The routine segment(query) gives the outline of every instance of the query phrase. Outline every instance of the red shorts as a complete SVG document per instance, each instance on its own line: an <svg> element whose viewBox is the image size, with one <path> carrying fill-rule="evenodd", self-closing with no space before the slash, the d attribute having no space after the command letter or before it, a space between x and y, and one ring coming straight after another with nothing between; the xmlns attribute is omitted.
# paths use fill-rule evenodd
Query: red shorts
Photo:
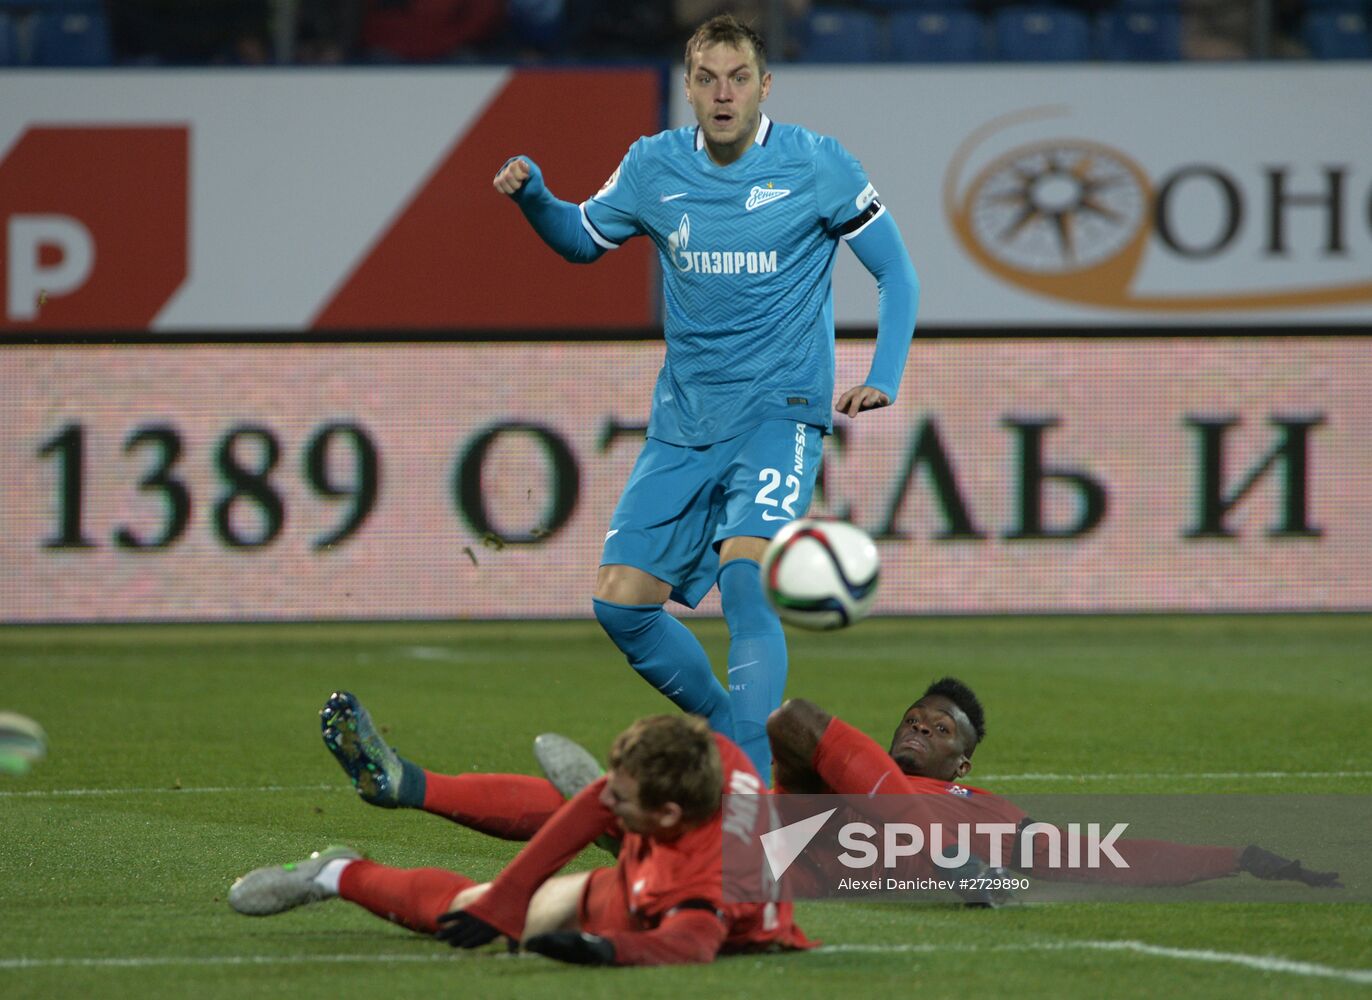
<svg viewBox="0 0 1372 1000"><path fill-rule="evenodd" d="M592 871L584 886L577 914L579 930L601 936L618 932L644 930L643 925L630 911L624 886L617 868L600 868Z"/></svg>

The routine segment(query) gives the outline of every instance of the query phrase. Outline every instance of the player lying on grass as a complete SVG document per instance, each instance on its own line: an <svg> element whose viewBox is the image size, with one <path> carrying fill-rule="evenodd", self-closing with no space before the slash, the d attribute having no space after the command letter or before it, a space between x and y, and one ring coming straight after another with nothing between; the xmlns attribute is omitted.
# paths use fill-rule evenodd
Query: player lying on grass
<svg viewBox="0 0 1372 1000"><path fill-rule="evenodd" d="M1139 886L1180 885L1247 872L1260 879L1298 881L1314 887L1337 887L1337 873L1316 871L1259 847L1210 846L1141 839L1118 840L1113 843L1131 867L1055 869L1047 862L1048 839L1034 837L1035 857L1017 856L1017 832L1033 820L1011 801L961 781L971 771L973 751L985 736L985 713L973 690L952 677L934 682L902 716L886 752L862 733L807 701L790 700L770 718L768 729L775 762L778 793L937 795L931 799L912 798L906 805L917 813L902 820L953 828L957 822L1010 824L1016 833L1006 833L997 853L1004 864L1046 879L1093 881ZM377 736L374 742L396 761L387 768L410 776L399 787L425 789L425 801L410 803L497 835L530 837L564 794L570 796L599 772L595 760L568 741L545 735L535 750L554 783L517 775L436 775L399 760ZM385 770L353 769L362 798L377 802L374 790L386 784ZM911 876L936 875L925 855L913 858ZM978 856L993 861L988 842ZM793 877L805 879L805 866L798 866ZM968 897L973 904L994 900Z"/></svg>
<svg viewBox="0 0 1372 1000"><path fill-rule="evenodd" d="M901 818L926 828L937 822L946 830L958 822L1005 824L1008 828L994 856L989 841L974 849L983 860L998 855L1008 866L1044 878L1141 886L1178 885L1247 872L1261 879L1291 880L1318 887L1337 887L1338 873L1315 871L1259 847L1201 846L1138 838L1113 842L1130 867L1054 868L1048 862L1049 839L1034 836L1034 856L1024 857L1016 850L1019 831L1033 820L1007 799L962 783L972 766L972 753L985 735L984 712L972 689L951 677L935 683L904 713L886 752L871 738L807 700L788 700L768 720L778 792L872 796L902 794L909 800L901 804ZM926 867L917 874L934 874L926 855L914 859Z"/></svg>
<svg viewBox="0 0 1372 1000"><path fill-rule="evenodd" d="M961 781L972 769L972 754L985 736L985 713L974 691L953 677L935 681L901 717L886 752L864 734L805 700L790 700L768 720L779 792L868 795L876 788L890 794L941 794L924 809L926 822L1003 822L1019 828L1032 820L1013 802ZM324 711L325 740L351 777L362 799L380 805L412 805L484 832L512 839L529 839L560 805L600 773L594 758L571 741L549 734L539 737L534 750L552 781L521 775L444 775L426 771L401 758L380 738L366 713L349 694ZM1338 886L1337 873L1315 871L1260 847L1204 846L1138 839L1117 842L1132 868L1078 869L1076 876L1133 885L1174 885L1247 873L1261 879L1298 881L1317 888ZM1003 843L1001 858L1044 878L1069 876L1044 865L1045 838L1035 838L1038 859L1019 858Z"/></svg>
<svg viewBox="0 0 1372 1000"><path fill-rule="evenodd" d="M229 899L242 913L265 914L340 895L413 929L433 933L452 909L465 906L441 933L458 944L479 944L501 934L524 937L527 947L571 961L688 961L708 950L677 924L686 939L680 944L668 940L664 952L650 935L634 935L627 949L563 930L544 938L545 916L591 913L582 904L596 887L608 887L608 875L578 883L554 879L534 906L542 871L552 872L589 840L617 833L602 811L592 830L578 828L559 851L558 839L567 834L566 816L551 824L568 794L579 804L574 816L609 786L592 757L569 740L541 736L535 751L554 781L514 774L445 775L426 770L398 756L378 734L366 710L348 693L330 697L321 715L325 742L366 802L378 806L419 808L494 836L525 841L547 826L553 831L531 844L493 884L502 890L475 898L484 888L457 874L434 869L403 871L358 861L357 852L334 848L299 864L259 869L238 882ZM983 711L972 691L949 678L937 682L903 714L887 754L870 739L806 701L786 702L769 724L780 782L787 791L867 793L889 784L894 791L935 793L945 802L974 801L1017 825L1025 814L1001 798L960 783L985 732ZM1293 880L1316 886L1337 886L1335 873L1316 872L1252 845L1244 850L1160 844L1176 868L1158 870L1157 859L1138 858L1150 872L1172 882L1214 878L1245 871L1260 878ZM731 768L730 790L761 788L745 764ZM639 911L650 922L668 911ZM725 948L735 946L735 938L726 933ZM798 865L791 872L802 878L806 871ZM599 805L616 811L614 800ZM733 746L716 736L718 746ZM672 919L692 916L678 911Z"/></svg>
<svg viewBox="0 0 1372 1000"><path fill-rule="evenodd" d="M609 753L610 769L563 805L555 788L543 781L532 805L519 807L496 824L501 836L526 831L529 815L543 814L532 840L492 882L481 885L459 873L436 868L398 869L370 861L349 848L331 848L299 863L259 868L236 882L228 893L231 906L245 915L268 915L332 897L347 899L384 918L462 947L478 947L504 935L530 951L573 963L635 965L710 962L720 953L802 948L810 945L793 922L790 903L726 903L721 870L723 791L762 793L762 783L747 758L731 740L710 732L704 720L687 714L640 719L617 737ZM336 694L323 712L326 739L369 802L394 806L388 787L412 797L418 791L405 785L423 772L394 757L352 695ZM555 876L568 861L599 836L610 834L623 841L616 865L587 872ZM553 805L545 792L557 797L558 805L549 815L539 804ZM461 806L453 818L468 816Z"/></svg>

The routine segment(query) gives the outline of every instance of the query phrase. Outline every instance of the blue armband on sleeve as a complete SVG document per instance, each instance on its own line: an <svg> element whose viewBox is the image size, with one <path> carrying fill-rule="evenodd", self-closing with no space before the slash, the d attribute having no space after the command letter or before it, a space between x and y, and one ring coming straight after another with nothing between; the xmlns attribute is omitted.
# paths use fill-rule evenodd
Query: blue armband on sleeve
<svg viewBox="0 0 1372 1000"><path fill-rule="evenodd" d="M894 402L899 388L914 331L920 289L918 277L895 221L888 212L883 211L846 240L858 258L877 281L879 298L877 343L868 377L864 384L882 391Z"/></svg>
<svg viewBox="0 0 1372 1000"><path fill-rule="evenodd" d="M535 231L544 242L565 259L574 263L589 263L598 259L605 251L593 241L583 226L580 206L555 198L548 189L539 168L529 157L511 157L522 159L530 166L530 176L521 188L512 196Z"/></svg>

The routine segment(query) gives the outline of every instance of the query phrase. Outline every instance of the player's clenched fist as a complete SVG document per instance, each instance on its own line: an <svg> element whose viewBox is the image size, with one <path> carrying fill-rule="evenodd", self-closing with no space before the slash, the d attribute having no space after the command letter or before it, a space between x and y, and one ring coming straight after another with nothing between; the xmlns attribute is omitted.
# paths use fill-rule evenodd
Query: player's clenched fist
<svg viewBox="0 0 1372 1000"><path fill-rule="evenodd" d="M507 162L500 170L494 178L493 185L498 192L511 196L518 192L531 175L530 165L524 160L517 157Z"/></svg>

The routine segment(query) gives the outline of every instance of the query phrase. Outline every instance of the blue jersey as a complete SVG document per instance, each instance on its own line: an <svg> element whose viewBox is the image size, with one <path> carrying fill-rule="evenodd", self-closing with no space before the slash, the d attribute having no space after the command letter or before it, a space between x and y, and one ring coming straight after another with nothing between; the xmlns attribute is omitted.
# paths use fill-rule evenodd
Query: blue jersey
<svg viewBox="0 0 1372 1000"><path fill-rule="evenodd" d="M637 140L603 188L581 206L582 223L597 245L611 250L637 234L647 234L657 246L664 280L666 358L655 387L648 435L674 444L701 445L728 439L766 420L780 418L831 429L835 374L831 277L838 241L882 212L861 165L837 141L797 126L772 123L764 114L754 143L739 160L723 167L711 160L698 127L684 127Z"/></svg>

